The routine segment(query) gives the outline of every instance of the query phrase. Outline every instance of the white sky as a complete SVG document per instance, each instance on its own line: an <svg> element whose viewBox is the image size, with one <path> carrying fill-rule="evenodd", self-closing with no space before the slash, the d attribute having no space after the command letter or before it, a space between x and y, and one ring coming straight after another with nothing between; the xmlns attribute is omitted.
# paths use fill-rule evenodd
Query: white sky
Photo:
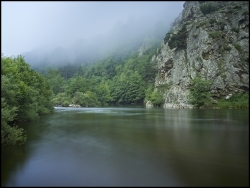
<svg viewBox="0 0 250 188"><path fill-rule="evenodd" d="M117 1L63 1L59 2L55 1L20 1L1 1L1 45L2 53L6 56L18 55L24 52L32 50L37 47L42 46L50 47L51 48L62 45L69 45L79 39L87 39L110 31L115 24L120 21L125 22L129 19L134 18L140 18L146 16L165 16L165 13L174 19L178 16L183 9L184 1Z"/></svg>

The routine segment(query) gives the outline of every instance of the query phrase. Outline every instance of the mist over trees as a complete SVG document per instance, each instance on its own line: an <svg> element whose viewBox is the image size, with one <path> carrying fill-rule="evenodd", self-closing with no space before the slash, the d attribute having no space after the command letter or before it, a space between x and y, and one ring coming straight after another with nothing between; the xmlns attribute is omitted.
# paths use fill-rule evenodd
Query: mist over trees
<svg viewBox="0 0 250 188"><path fill-rule="evenodd" d="M43 47L37 48L29 52L22 53L26 60L31 66L33 68L39 69L39 67L54 67L63 66L69 64L73 65L87 64L92 63L106 57L110 55L119 55L119 53L130 53L131 50L136 50L142 45L143 41L146 37L154 38L159 41L163 39L170 26L170 21L163 21L164 19L146 17L142 18L134 18L132 17L125 23L121 21L116 23L116 25L108 32L98 36L87 39L79 39L67 46L59 46L53 49L49 47Z"/></svg>

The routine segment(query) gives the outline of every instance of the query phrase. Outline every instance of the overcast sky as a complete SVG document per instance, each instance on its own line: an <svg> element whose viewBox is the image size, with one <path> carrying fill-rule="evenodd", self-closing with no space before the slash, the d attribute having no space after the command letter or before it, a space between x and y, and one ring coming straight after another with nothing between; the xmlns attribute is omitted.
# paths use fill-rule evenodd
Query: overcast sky
<svg viewBox="0 0 250 188"><path fill-rule="evenodd" d="M86 39L106 33L112 29L118 22L126 23L129 19L146 17L151 16L165 16L166 14L170 17L176 18L183 9L184 1L100 1L67 1L69 2L61 1L62 2L36 1L31 2L27 1L20 2L18 1L1 1L1 39L2 53L6 56L18 55L24 52L30 51L37 47L41 46L52 47L70 45L78 39Z"/></svg>

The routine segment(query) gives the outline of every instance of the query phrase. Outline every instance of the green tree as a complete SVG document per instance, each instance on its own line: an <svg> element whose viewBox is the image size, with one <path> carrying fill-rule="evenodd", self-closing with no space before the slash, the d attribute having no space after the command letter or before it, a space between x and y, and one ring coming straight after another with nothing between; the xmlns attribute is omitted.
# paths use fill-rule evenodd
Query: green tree
<svg viewBox="0 0 250 188"><path fill-rule="evenodd" d="M63 92L63 84L64 86L66 82L65 79L61 76L61 72L59 70L55 69L50 69L44 76L47 80L51 86L52 88L53 93L56 95L60 92Z"/></svg>
<svg viewBox="0 0 250 188"><path fill-rule="evenodd" d="M204 80L199 76L197 76L191 81L189 99L189 103L193 105L198 108L202 107L206 107L211 105L211 97L210 88L212 83L211 82L211 81Z"/></svg>
<svg viewBox="0 0 250 188"><path fill-rule="evenodd" d="M71 97L73 97L76 91L77 93L77 91L85 93L87 90L91 90L91 84L90 80L84 77L80 76L76 76L71 78L70 78L64 88L66 93Z"/></svg>
<svg viewBox="0 0 250 188"><path fill-rule="evenodd" d="M70 96L69 96L64 92L62 93L58 93L57 96L56 94L52 100L54 106L61 106L68 107L71 102Z"/></svg>
<svg viewBox="0 0 250 188"><path fill-rule="evenodd" d="M100 106L100 103L97 99L96 94L90 91L86 91L84 94L85 97L86 107L93 107Z"/></svg>
<svg viewBox="0 0 250 188"><path fill-rule="evenodd" d="M145 99L149 101L151 101L154 106L158 106L158 107L163 105L164 101L163 96L158 90L154 89L154 87L152 83L147 89L146 92L146 97Z"/></svg>
<svg viewBox="0 0 250 188"><path fill-rule="evenodd" d="M14 125L12 121L21 121L32 120L40 116L39 115L51 112L53 110L53 106L51 100L52 95L52 91L50 86L48 82L42 77L42 75L31 69L22 56L12 57L6 57L2 55L1 60L1 100L2 104L1 109L3 115L1 120L3 126L1 128L2 138L2 142L6 144L13 144L18 142L21 143L25 140L25 136L23 130Z"/></svg>
<svg viewBox="0 0 250 188"><path fill-rule="evenodd" d="M127 72L125 74L124 72L120 75L118 79L116 77L115 83L111 88L111 95L114 100L115 98L115 102L126 104L137 103L142 103L143 100L145 96L145 83L137 71L133 71L127 70Z"/></svg>
<svg viewBox="0 0 250 188"><path fill-rule="evenodd" d="M110 101L111 101L110 90L109 86L103 81L98 85L97 84L95 91L98 101L100 101L101 105L103 106L107 106Z"/></svg>
<svg viewBox="0 0 250 188"><path fill-rule="evenodd" d="M73 104L79 105L82 106L88 106L87 100L88 96L85 96L87 95L81 92L77 91L76 93L75 91L74 97L72 99Z"/></svg>

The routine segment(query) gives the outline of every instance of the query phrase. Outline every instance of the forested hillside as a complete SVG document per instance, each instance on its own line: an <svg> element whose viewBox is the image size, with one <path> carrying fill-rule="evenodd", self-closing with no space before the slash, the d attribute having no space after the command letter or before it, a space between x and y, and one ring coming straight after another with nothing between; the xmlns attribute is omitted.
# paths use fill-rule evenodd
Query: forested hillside
<svg viewBox="0 0 250 188"><path fill-rule="evenodd" d="M153 92L154 81L156 74L156 68L151 60L156 51L157 47L159 46L160 40L152 39L147 38L139 50L133 50L130 52L126 51L123 54L119 53L107 57L95 63L87 65L82 65L77 68L69 65L67 69L63 68L49 69L44 75L52 87L53 93L53 104L56 106L67 106L72 105L86 107L91 107L124 104L143 104L145 97L150 97ZM153 98L158 98L162 99L162 97L154 92L152 99ZM71 69L72 73L68 73Z"/></svg>

